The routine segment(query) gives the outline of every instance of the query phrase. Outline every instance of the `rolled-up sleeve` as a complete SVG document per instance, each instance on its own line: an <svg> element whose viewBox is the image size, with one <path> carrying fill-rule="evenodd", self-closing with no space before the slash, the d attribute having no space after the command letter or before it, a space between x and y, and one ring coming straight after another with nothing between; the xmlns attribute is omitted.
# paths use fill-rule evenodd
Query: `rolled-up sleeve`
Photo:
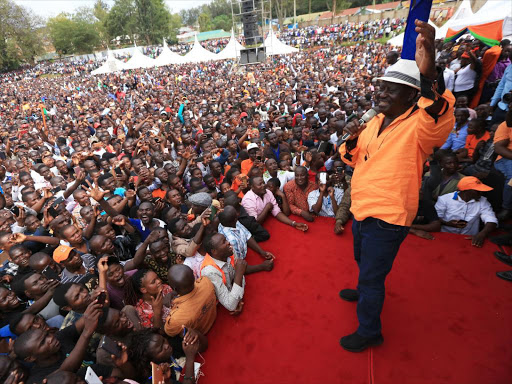
<svg viewBox="0 0 512 384"><path fill-rule="evenodd" d="M492 207L487 199L481 198L480 203L481 201L481 206L480 217L483 223L487 224L488 223L494 223L498 224L498 221Z"/></svg>
<svg viewBox="0 0 512 384"><path fill-rule="evenodd" d="M419 108L419 114L416 125L416 130L418 138L418 144L424 152L429 154L432 153L433 148L442 146L448 138L455 124L454 109L455 98L449 90L445 90L441 97L448 103L443 108L440 115L436 118L432 117L426 110L429 106L433 104L433 100L428 99L424 97L420 98L417 104Z"/></svg>

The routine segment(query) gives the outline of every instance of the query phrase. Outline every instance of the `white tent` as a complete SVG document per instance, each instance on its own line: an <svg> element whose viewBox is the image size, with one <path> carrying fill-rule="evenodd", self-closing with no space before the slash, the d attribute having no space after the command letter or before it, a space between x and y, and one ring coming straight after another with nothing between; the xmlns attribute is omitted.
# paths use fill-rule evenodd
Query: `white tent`
<svg viewBox="0 0 512 384"><path fill-rule="evenodd" d="M231 36L230 40L226 46L222 51L217 54L217 58L218 60L225 59L234 59L238 57L240 57L240 51L244 49L244 46L237 41L232 30L231 32Z"/></svg>
<svg viewBox="0 0 512 384"><path fill-rule="evenodd" d="M125 63L115 58L112 52L113 51L108 50L107 56L107 60L98 68L91 72L92 75L106 74L107 73L118 72L124 69L125 69Z"/></svg>
<svg viewBox="0 0 512 384"><path fill-rule="evenodd" d="M149 57L144 55L135 44L132 57L127 61L125 65L125 69L131 69L146 68L153 67L155 64L155 59L153 59Z"/></svg>
<svg viewBox="0 0 512 384"><path fill-rule="evenodd" d="M387 43L391 45L392 46L397 46L395 47L403 46L403 42L405 33L402 33L390 39ZM435 28L435 38L437 39L441 38L439 29L429 18L428 23L431 25Z"/></svg>
<svg viewBox="0 0 512 384"><path fill-rule="evenodd" d="M196 34L194 44L192 50L187 53L183 58L185 63L196 63L205 61L218 60L218 55L202 47L198 40Z"/></svg>
<svg viewBox="0 0 512 384"><path fill-rule="evenodd" d="M471 7L470 0L463 0L459 7L448 21L444 25L439 28L439 38L445 38L449 27L453 29L455 28L452 26L459 24L463 20L467 20L473 17L474 15ZM488 1L484 6L488 3L495 1Z"/></svg>
<svg viewBox="0 0 512 384"><path fill-rule="evenodd" d="M161 66L175 64L179 64L184 63L184 57L170 50L167 45L164 38L163 45L163 49L159 56L155 59L155 65L157 66Z"/></svg>
<svg viewBox="0 0 512 384"><path fill-rule="evenodd" d="M454 20L450 19L446 24L441 27L442 37L445 37L449 26L453 30L457 31L469 26L489 23L500 20L504 20L503 27L503 37L512 35L512 4L510 0L494 0L492 1L488 1L481 7L477 13L463 19ZM451 24L444 28L449 22Z"/></svg>
<svg viewBox="0 0 512 384"><path fill-rule="evenodd" d="M294 53L299 51L298 49L287 45L282 42L277 38L272 29L271 29L265 40L264 45L266 49L266 55L268 56Z"/></svg>

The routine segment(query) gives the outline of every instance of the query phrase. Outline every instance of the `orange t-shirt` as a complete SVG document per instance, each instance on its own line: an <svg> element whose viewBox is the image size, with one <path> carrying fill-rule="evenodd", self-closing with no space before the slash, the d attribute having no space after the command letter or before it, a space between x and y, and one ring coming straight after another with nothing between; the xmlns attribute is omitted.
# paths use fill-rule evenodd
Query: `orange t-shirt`
<svg viewBox="0 0 512 384"><path fill-rule="evenodd" d="M347 153L346 144L341 145L339 151L343 161L354 168L351 184L352 212L356 220L361 221L370 217L376 218L395 225L410 226L416 216L419 202L419 193L424 163L435 147L439 147L445 142L455 123L455 119L453 114L455 99L450 91L446 90L443 96L447 103L437 121L428 114L425 109L432 104L432 100L421 97L414 112L412 107L399 117L378 134L385 117L380 113L369 122L358 138L357 146L348 153L350 158L344 157Z"/></svg>
<svg viewBox="0 0 512 384"><path fill-rule="evenodd" d="M480 141L486 141L490 139L490 133L486 131L482 137L478 138L474 135L467 135L465 148L467 149L468 153L468 157L472 157L475 149L477 145Z"/></svg>
<svg viewBox="0 0 512 384"><path fill-rule="evenodd" d="M496 143L500 141L506 140L510 140L509 141L507 148L512 151L512 129L508 127L505 121L498 126L498 127L495 133L493 142ZM496 159L496 161L500 160L503 157L499 156Z"/></svg>
<svg viewBox="0 0 512 384"><path fill-rule="evenodd" d="M248 174L254 163L255 162L250 159L246 159L241 162L241 173L245 175L249 175Z"/></svg>
<svg viewBox="0 0 512 384"><path fill-rule="evenodd" d="M158 198L165 199L166 195L166 191L165 191L160 188L157 188L159 189L155 189L152 193L152 195L154 198Z"/></svg>

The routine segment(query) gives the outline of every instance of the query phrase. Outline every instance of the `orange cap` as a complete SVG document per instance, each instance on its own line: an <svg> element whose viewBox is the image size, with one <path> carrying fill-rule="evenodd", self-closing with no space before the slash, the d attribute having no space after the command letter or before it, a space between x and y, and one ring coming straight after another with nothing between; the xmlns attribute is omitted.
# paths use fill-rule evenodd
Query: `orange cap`
<svg viewBox="0 0 512 384"><path fill-rule="evenodd" d="M468 177L463 177L458 183L457 187L459 191L474 190L484 192L493 190L493 188L486 185L481 182L478 178L470 176L466 176Z"/></svg>
<svg viewBox="0 0 512 384"><path fill-rule="evenodd" d="M74 249L75 248L63 245L59 245L54 251L53 254L53 258L55 262L60 263L68 259L69 255Z"/></svg>

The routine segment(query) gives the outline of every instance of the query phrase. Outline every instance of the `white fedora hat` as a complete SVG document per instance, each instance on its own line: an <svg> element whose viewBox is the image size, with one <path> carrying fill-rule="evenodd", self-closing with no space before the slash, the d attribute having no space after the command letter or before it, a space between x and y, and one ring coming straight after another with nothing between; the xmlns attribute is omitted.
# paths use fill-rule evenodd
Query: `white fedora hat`
<svg viewBox="0 0 512 384"><path fill-rule="evenodd" d="M389 67L386 73L381 77L376 79L400 84L403 84L412 87L420 91L420 72L415 60L400 59L396 63Z"/></svg>

